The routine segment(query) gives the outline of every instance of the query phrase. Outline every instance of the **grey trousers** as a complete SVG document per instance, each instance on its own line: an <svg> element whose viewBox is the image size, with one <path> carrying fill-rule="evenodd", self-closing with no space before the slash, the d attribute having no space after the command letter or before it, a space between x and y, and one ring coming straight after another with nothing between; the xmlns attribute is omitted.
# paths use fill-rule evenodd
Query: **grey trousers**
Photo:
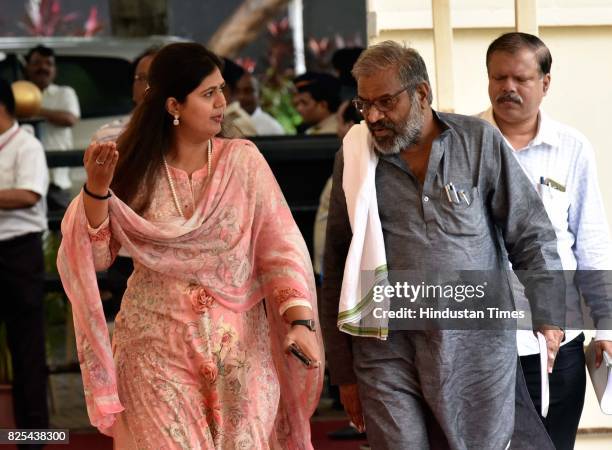
<svg viewBox="0 0 612 450"><path fill-rule="evenodd" d="M531 398L520 362L517 366L515 401L515 424L513 437L511 443L510 450L555 450L555 446L550 437Z"/></svg>
<svg viewBox="0 0 612 450"><path fill-rule="evenodd" d="M392 331L387 341L368 338L353 338L354 369L358 379L359 391L364 413L369 442L373 450L440 450L444 449L463 450L505 450L508 446L514 433L515 399L515 387L517 367L517 355L514 332L510 331Z"/></svg>

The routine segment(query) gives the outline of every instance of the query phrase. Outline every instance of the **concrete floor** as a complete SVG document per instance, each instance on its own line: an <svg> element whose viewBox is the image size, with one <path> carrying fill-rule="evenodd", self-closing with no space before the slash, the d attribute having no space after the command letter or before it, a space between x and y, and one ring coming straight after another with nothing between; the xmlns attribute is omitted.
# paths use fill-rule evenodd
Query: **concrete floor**
<svg viewBox="0 0 612 450"><path fill-rule="evenodd" d="M612 449L612 433L607 433L605 434L598 434L594 435L590 434L585 435L583 434L578 436L574 450L607 450Z"/></svg>
<svg viewBox="0 0 612 450"><path fill-rule="evenodd" d="M50 398L53 398L51 405L51 428L68 428L72 430L85 430L91 428L86 412L83 394L83 389L80 374L52 375L50 382ZM600 434L585 434L579 432L576 444L575 450L607 450L612 449L612 432ZM589 401L589 395L587 389L587 402L581 425L588 425L601 427L605 424L612 428L612 416L605 416L598 411L598 407ZM313 419L317 421L326 419L337 420L342 417L342 413L330 411L325 404L321 415ZM326 404L325 400L321 403Z"/></svg>

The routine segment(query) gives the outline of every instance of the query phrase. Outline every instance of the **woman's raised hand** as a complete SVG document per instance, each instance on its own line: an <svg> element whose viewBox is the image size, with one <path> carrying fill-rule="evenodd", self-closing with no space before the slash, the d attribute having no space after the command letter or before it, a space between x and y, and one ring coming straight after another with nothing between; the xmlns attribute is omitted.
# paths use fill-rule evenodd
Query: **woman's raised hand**
<svg viewBox="0 0 612 450"><path fill-rule="evenodd" d="M107 194L112 181L119 155L114 142L103 142L105 143L92 142L85 151L83 163L87 174L87 187L89 191L97 195L103 196Z"/></svg>

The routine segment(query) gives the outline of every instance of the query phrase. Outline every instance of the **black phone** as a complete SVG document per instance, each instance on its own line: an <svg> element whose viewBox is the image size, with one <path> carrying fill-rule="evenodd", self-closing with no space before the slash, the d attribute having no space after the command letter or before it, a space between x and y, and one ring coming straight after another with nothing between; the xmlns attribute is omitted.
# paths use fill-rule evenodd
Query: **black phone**
<svg viewBox="0 0 612 450"><path fill-rule="evenodd" d="M310 367L312 363L312 360L305 354L302 351L295 343L292 343L289 348L292 354L296 356L306 367Z"/></svg>

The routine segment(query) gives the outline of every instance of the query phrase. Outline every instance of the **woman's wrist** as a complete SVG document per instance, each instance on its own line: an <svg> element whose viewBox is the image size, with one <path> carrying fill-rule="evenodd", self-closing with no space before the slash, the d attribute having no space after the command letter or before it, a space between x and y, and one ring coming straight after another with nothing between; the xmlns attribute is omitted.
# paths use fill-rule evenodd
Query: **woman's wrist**
<svg viewBox="0 0 612 450"><path fill-rule="evenodd" d="M109 189L107 187L106 189L100 188L94 185L88 185L86 182L83 186L84 193L89 196L98 200L106 200L112 196Z"/></svg>
<svg viewBox="0 0 612 450"><path fill-rule="evenodd" d="M313 320L313 312L311 308L300 305L295 306L291 306L284 312L283 317L287 323L291 323L296 320Z"/></svg>

